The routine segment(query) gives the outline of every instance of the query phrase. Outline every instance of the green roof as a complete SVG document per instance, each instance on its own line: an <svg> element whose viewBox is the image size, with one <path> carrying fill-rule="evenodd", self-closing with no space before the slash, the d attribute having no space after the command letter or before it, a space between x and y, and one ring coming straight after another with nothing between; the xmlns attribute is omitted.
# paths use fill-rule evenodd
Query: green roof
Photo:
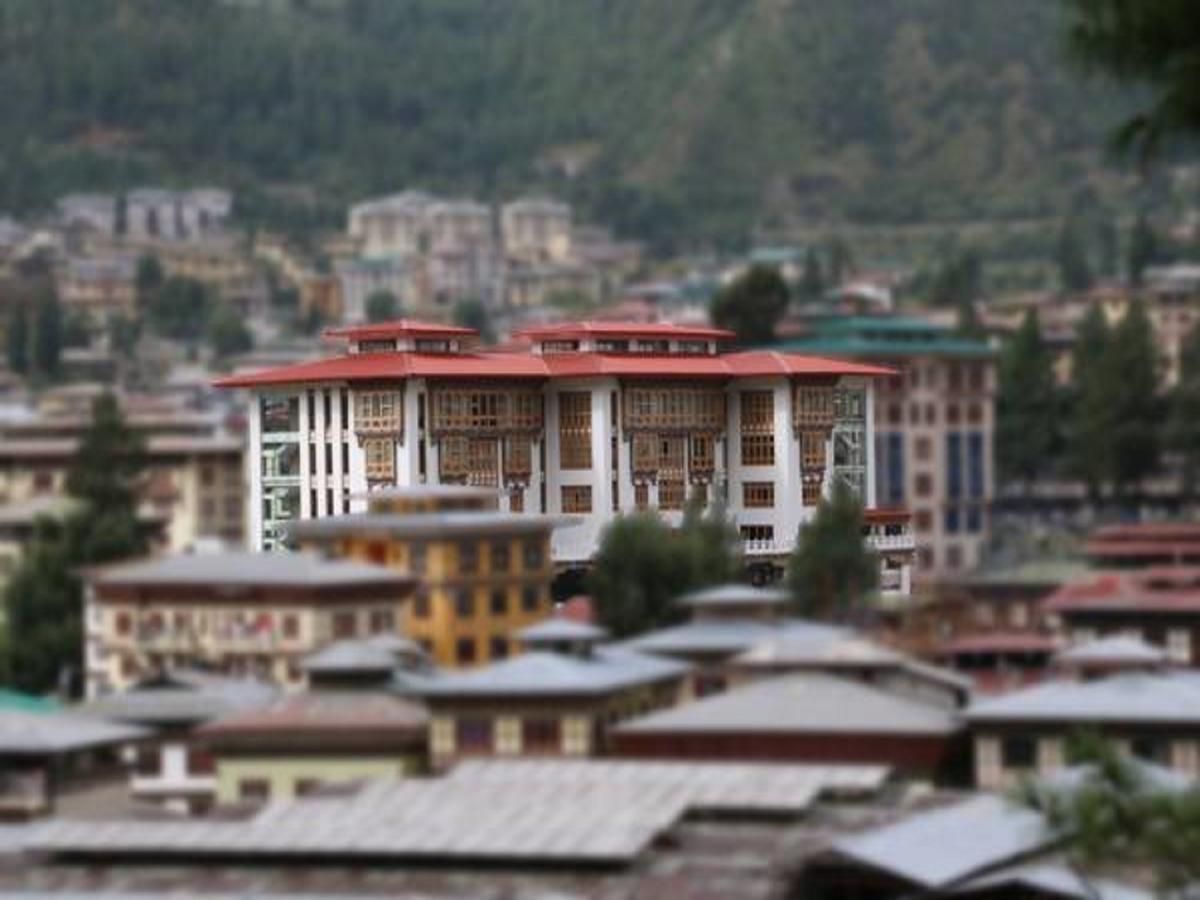
<svg viewBox="0 0 1200 900"><path fill-rule="evenodd" d="M49 713L59 711L62 707L57 701L12 690L0 688L0 711L11 711L41 713Z"/></svg>
<svg viewBox="0 0 1200 900"><path fill-rule="evenodd" d="M949 327L910 317L887 317L851 316L831 319L818 324L813 335L779 343L775 349L836 356L868 357L872 358L941 355L945 356L990 357L995 352L986 341L962 337Z"/></svg>

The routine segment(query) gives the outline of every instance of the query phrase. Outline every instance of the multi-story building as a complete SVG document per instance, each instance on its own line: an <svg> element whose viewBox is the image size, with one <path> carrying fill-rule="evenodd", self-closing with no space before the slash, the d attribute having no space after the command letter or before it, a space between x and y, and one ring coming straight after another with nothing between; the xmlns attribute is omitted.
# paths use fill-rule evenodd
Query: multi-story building
<svg viewBox="0 0 1200 900"><path fill-rule="evenodd" d="M365 511L367 492L394 485L465 484L501 488L500 509L512 512L574 515L577 521L554 531L553 560L561 566L585 566L597 549L603 528L619 514L654 508L676 523L689 496L726 500L752 566L771 571L792 551L797 533L835 482L845 483L870 509L876 501L873 380L892 372L878 366L771 351L720 352L730 333L706 327L600 322L557 325L525 331L529 352L479 352L474 330L402 321L330 331L349 343L349 353L329 359L231 377L220 384L253 391L249 427L252 533L255 547L277 547L291 521ZM912 543L903 532L878 545L886 560L905 565Z"/></svg>
<svg viewBox="0 0 1200 900"><path fill-rule="evenodd" d="M368 511L297 522L289 528L290 537L302 546L331 551L334 555L388 566L421 578L421 586L404 612L403 631L441 665L454 666L484 663L507 657L512 650L509 634L549 615L552 608L550 584L553 576L550 548L552 531L559 520L552 516L504 512L497 510L498 489L448 485L384 489L372 492L367 499Z"/></svg>
<svg viewBox="0 0 1200 900"><path fill-rule="evenodd" d="M334 267L340 294L340 312L342 320L350 322L361 322L367 319L367 300L373 294L384 292L392 294L401 308L409 308L416 304L420 290L416 278L416 269L399 257L381 257L337 261Z"/></svg>
<svg viewBox="0 0 1200 900"><path fill-rule="evenodd" d="M571 255L572 214L570 205L549 199L525 198L503 204L500 215L501 233L505 256L509 259L530 264L561 263L568 261Z"/></svg>
<svg viewBox="0 0 1200 900"><path fill-rule="evenodd" d="M927 581L939 580L976 567L987 538L994 490L995 365L993 351L986 342L962 338L946 327L903 317L851 317L818 324L811 335L780 346L784 349L865 360L890 366L896 373L877 382L874 474L877 500L883 507L905 507L911 512L917 543L917 578Z"/></svg>
<svg viewBox="0 0 1200 900"><path fill-rule="evenodd" d="M104 235L114 235L117 225L117 200L113 195L97 193L72 193L59 198L56 204L59 217L63 225L69 228L76 227L83 227Z"/></svg>
<svg viewBox="0 0 1200 900"><path fill-rule="evenodd" d="M304 554L199 553L156 558L102 568L88 574L84 609L86 686L89 698L124 688L144 678L172 668L199 668L229 674L259 677L295 690L306 683L301 660L334 640L378 634L398 634L402 606L413 589L415 579L380 567Z"/></svg>
<svg viewBox="0 0 1200 900"><path fill-rule="evenodd" d="M129 192L126 196L125 234L132 240L144 240L185 241L220 232L224 227L232 210L232 196L227 190L206 188L180 192L154 188L144 188Z"/></svg>
<svg viewBox="0 0 1200 900"><path fill-rule="evenodd" d="M73 257L67 260L59 275L57 287L59 297L66 309L87 315L95 324L104 325L114 314L132 318L136 313L137 294L136 287L137 260L132 256L125 254L93 258Z"/></svg>

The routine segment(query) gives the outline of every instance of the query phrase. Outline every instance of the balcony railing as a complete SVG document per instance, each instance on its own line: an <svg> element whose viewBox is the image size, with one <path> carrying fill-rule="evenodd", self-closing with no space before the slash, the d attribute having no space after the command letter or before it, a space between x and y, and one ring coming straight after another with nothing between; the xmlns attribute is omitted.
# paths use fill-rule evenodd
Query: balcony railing
<svg viewBox="0 0 1200 900"><path fill-rule="evenodd" d="M866 536L865 540L870 548L880 552L893 551L910 551L915 550L915 538L910 532L897 535L878 535L874 534Z"/></svg>

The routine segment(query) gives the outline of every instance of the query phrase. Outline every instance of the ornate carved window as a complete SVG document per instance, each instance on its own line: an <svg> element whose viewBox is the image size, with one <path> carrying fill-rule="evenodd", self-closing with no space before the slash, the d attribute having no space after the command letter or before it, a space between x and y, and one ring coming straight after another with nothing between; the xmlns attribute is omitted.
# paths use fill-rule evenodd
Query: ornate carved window
<svg viewBox="0 0 1200 900"><path fill-rule="evenodd" d="M467 447L467 479L470 484L486 486L497 486L499 482L499 449L497 439L493 438L477 438L468 440Z"/></svg>
<svg viewBox="0 0 1200 900"><path fill-rule="evenodd" d="M561 490L561 505L563 513L590 513L592 509L592 486L584 485L582 486L563 486Z"/></svg>
<svg viewBox="0 0 1200 900"><path fill-rule="evenodd" d="M395 444L390 438L368 438L363 443L365 462L365 474L368 482L395 481Z"/></svg>
<svg viewBox="0 0 1200 900"><path fill-rule="evenodd" d="M834 388L832 384L798 384L795 389L793 407L793 425L798 430L830 430L834 423Z"/></svg>
<svg viewBox="0 0 1200 900"><path fill-rule="evenodd" d="M826 463L826 431L803 431L800 436L801 440L801 466L804 471L815 471L823 473Z"/></svg>
<svg viewBox="0 0 1200 900"><path fill-rule="evenodd" d="M740 431L742 465L774 465L775 460L774 447L774 396L772 391L743 391L740 396L741 412Z"/></svg>
<svg viewBox="0 0 1200 900"><path fill-rule="evenodd" d="M402 432L402 405L400 392L395 390L367 390L355 392L355 430L359 435L368 434L396 434Z"/></svg>
<svg viewBox="0 0 1200 900"><path fill-rule="evenodd" d="M456 436L442 438L439 445L440 456L439 460L440 472L441 481L465 481L468 472L467 445L467 438Z"/></svg>
<svg viewBox="0 0 1200 900"><path fill-rule="evenodd" d="M659 460L659 451L657 435L645 433L635 433L632 439L632 468L634 473L641 474L653 473L657 471Z"/></svg>
<svg viewBox="0 0 1200 900"><path fill-rule="evenodd" d="M706 478L711 477L715 469L715 441L711 435L691 435L689 441L689 470L692 478Z"/></svg>
<svg viewBox="0 0 1200 900"><path fill-rule="evenodd" d="M587 392L567 392L559 394L560 468L565 469L590 469L592 465L591 439L592 435L591 418L591 395Z"/></svg>
<svg viewBox="0 0 1200 900"><path fill-rule="evenodd" d="M743 482L743 507L748 508L773 508L775 504L775 487L774 482Z"/></svg>
<svg viewBox="0 0 1200 900"><path fill-rule="evenodd" d="M683 436L662 436L659 440L659 455L657 468L661 477L669 479L682 481L685 470L686 440Z"/></svg>
<svg viewBox="0 0 1200 900"><path fill-rule="evenodd" d="M686 498L686 487L683 479L665 478L659 482L659 508L663 510L678 510L683 508Z"/></svg>
<svg viewBox="0 0 1200 900"><path fill-rule="evenodd" d="M810 476L806 475L803 479L802 484L802 501L804 506L818 506L821 500L822 479L817 476Z"/></svg>
<svg viewBox="0 0 1200 900"><path fill-rule="evenodd" d="M536 432L542 429L542 397L539 389L520 385L502 386L462 386L441 384L430 388L431 432L438 437L448 434L496 435L520 432Z"/></svg>
<svg viewBox="0 0 1200 900"><path fill-rule="evenodd" d="M681 431L718 433L725 429L725 395L720 389L676 385L664 386L627 386L624 391L626 416L624 426L627 431Z"/></svg>
<svg viewBox="0 0 1200 900"><path fill-rule="evenodd" d="M532 454L530 440L524 436L511 436L505 439L504 448L503 470L506 481L528 481L532 473Z"/></svg>

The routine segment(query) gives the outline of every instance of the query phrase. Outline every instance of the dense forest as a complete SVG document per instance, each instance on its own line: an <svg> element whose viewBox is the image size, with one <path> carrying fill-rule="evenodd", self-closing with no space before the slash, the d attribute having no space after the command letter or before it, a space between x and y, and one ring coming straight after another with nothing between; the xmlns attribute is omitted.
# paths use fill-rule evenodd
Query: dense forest
<svg viewBox="0 0 1200 900"><path fill-rule="evenodd" d="M466 0L0 0L0 213L37 210L68 189L211 180L235 186L250 216L291 222L336 221L343 203L369 193L414 186L493 198L536 187L558 192L625 234L652 239L736 240L754 226L830 220L905 223L1019 218L1056 213L1084 182L1118 183L1102 163L1103 136L1123 112L1111 86L1090 84L1064 60L1062 9L1043 0Z"/></svg>

